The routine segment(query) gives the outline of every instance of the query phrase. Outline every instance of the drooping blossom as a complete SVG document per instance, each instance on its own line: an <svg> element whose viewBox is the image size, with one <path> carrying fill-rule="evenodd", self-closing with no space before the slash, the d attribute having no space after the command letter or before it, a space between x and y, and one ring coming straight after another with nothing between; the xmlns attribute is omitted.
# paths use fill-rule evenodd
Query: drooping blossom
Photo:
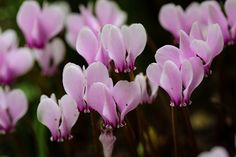
<svg viewBox="0 0 236 157"><path fill-rule="evenodd" d="M29 49L25 48L18 48L18 40L15 31L11 30L7 30L1 33L0 34L0 43L2 43L0 47L0 84L8 84L13 82L17 77L22 75L28 72L31 68L33 64L33 58Z"/></svg>
<svg viewBox="0 0 236 157"><path fill-rule="evenodd" d="M146 103L152 104L151 103L153 102L157 95L158 87L158 86L149 80L148 77L147 77L142 73L139 74L135 76L135 81L139 84L141 92L141 98L140 102L141 104Z"/></svg>
<svg viewBox="0 0 236 157"><path fill-rule="evenodd" d="M67 30L66 37L67 42L74 48L76 47L76 40L78 35L80 31L83 27L89 27L96 35L105 24L112 24L117 26L121 26L125 22L126 18L126 13L122 11L116 3L112 1L108 0L98 0L95 5L95 15L94 15L92 10L93 6L89 5L87 8L81 5L79 8L80 8L80 14L74 13L70 14L67 19L66 26Z"/></svg>
<svg viewBox="0 0 236 157"><path fill-rule="evenodd" d="M108 24L103 27L101 34L101 38L103 46L108 53L109 56L114 63L116 72L128 72L135 69L135 61L137 57L141 54L145 47L147 41L147 37L145 29L142 24L133 24L129 26L122 26L122 28L118 28L117 26L109 24Z"/></svg>
<svg viewBox="0 0 236 157"><path fill-rule="evenodd" d="M228 23L226 18L220 6L217 1L205 1L201 3L200 4L196 2L192 3L187 7L185 11L183 10L181 6L172 4L172 3L167 4L162 7L159 14L159 20L162 27L171 32L176 39L179 40L179 35L180 30L182 30L188 34L189 34L192 26L194 22L198 22L200 26L203 29L209 25L210 24L217 24L219 25L223 35L225 43L229 42L230 40L230 33L228 30Z"/></svg>
<svg viewBox="0 0 236 157"><path fill-rule="evenodd" d="M43 48L50 39L58 34L62 29L63 28L65 15L63 11L61 11L59 6L53 5L44 5L41 9L37 1L24 1L21 6L17 14L17 23L24 35L27 43L27 46L31 48Z"/></svg>
<svg viewBox="0 0 236 157"><path fill-rule="evenodd" d="M99 140L101 143L102 144L104 157L111 157L112 155L112 153L115 141L116 141L116 137L113 134L112 130L110 131L102 131L102 132L99 137Z"/></svg>
<svg viewBox="0 0 236 157"><path fill-rule="evenodd" d="M100 82L104 84L109 87L113 86L113 84L112 80L109 76L108 70L107 69L103 64L99 62L95 62L95 63L90 64L86 70L84 69L82 70L78 65L71 63L66 64L63 71L63 85L66 92L69 95L76 101L79 111L84 112L89 112L90 108L91 108L87 103L87 93L89 89L94 83L99 82Z"/></svg>
<svg viewBox="0 0 236 157"><path fill-rule="evenodd" d="M2 89L4 88L0 87L0 133L8 133L12 131L14 131L16 124L25 114L27 112L28 106L27 98L22 90L18 89L11 90L8 88Z"/></svg>
<svg viewBox="0 0 236 157"><path fill-rule="evenodd" d="M198 157L229 157L229 155L227 151L224 147L218 146L215 147L211 149L211 150L207 152L203 152L198 155Z"/></svg>
<svg viewBox="0 0 236 157"><path fill-rule="evenodd" d="M156 62L149 65L146 72L149 79L154 83L162 88L167 92L170 97L171 101L171 106L184 106L191 103L190 99L191 95L194 90L201 82L204 76L204 68L201 60L197 57L191 57L187 59L183 59L181 56L181 50L175 47L170 45L166 45L158 49L155 56Z"/></svg>
<svg viewBox="0 0 236 157"><path fill-rule="evenodd" d="M84 27L80 30L76 43L76 49L79 54L84 57L88 64L98 61L108 66L110 59L107 52L105 50L102 46L101 40L100 38L100 34L97 35L97 34L92 31L89 27Z"/></svg>
<svg viewBox="0 0 236 157"><path fill-rule="evenodd" d="M220 53L223 49L224 45L224 41L222 33L220 28L218 24L212 24L208 25L205 29L201 29L199 25L199 23L195 22L192 27L189 35L182 31L180 31L180 44L179 44L182 55L183 56L181 57L186 59L191 57L198 56L203 62L205 70L205 74L208 75L210 72L210 67L213 60L216 56L220 54Z"/></svg>
<svg viewBox="0 0 236 157"><path fill-rule="evenodd" d="M38 120L50 130L51 134L51 140L54 141L60 141L69 140L72 138L71 131L72 128L76 122L79 116L79 112L78 112L76 103L75 102L70 96L66 95L65 95L60 99L58 101L53 93L50 98L44 95L41 96L41 99L37 110L37 114Z"/></svg>
<svg viewBox="0 0 236 157"><path fill-rule="evenodd" d="M57 38L54 38L49 44L48 42L44 49L36 49L34 50L35 56L35 58L39 65L42 69L42 71L43 75L47 75L50 76L55 74L56 71L57 73L57 69L59 65L63 60L65 55L65 47L64 43L61 39Z"/></svg>

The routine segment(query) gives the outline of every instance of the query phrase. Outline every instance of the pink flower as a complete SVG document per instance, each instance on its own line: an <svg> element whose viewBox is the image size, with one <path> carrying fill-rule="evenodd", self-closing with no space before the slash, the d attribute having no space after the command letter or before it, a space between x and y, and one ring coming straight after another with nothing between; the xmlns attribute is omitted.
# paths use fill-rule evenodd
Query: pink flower
<svg viewBox="0 0 236 157"><path fill-rule="evenodd" d="M71 63L66 64L63 71L63 85L66 92L69 95L76 101L79 111L84 112L89 112L91 108L87 102L87 93L91 86L95 83L99 83L99 82L104 84L108 87L112 87L113 85L112 79L109 76L108 70L107 69L103 64L99 62L95 62L95 63L90 64L88 68L86 70L84 69L82 70L78 65Z"/></svg>
<svg viewBox="0 0 236 157"><path fill-rule="evenodd" d="M50 39L56 35L62 30L64 22L64 13L59 9L61 8L54 5L44 5L42 9L40 8L39 4L35 1L25 1L21 6L18 12L17 17L17 23L24 35L28 46L31 48L43 48Z"/></svg>
<svg viewBox="0 0 236 157"><path fill-rule="evenodd" d="M198 56L203 62L205 70L205 74L208 75L210 72L210 67L213 60L223 49L224 45L224 41L222 33L220 28L218 24L211 24L204 28L200 27L198 23L196 21L192 26L189 37L185 32L181 31L180 34L180 49L182 54L182 58L186 59L190 57Z"/></svg>
<svg viewBox="0 0 236 157"><path fill-rule="evenodd" d="M98 61L108 66L109 64L110 59L107 52L105 50L102 46L101 40L100 38L100 34L97 35L97 34L92 31L89 27L83 27L79 33L78 36L76 43L76 49L79 54L84 57L88 64Z"/></svg>
<svg viewBox="0 0 236 157"><path fill-rule="evenodd" d="M74 48L76 47L76 40L78 35L80 31L83 27L89 27L96 35L105 24L112 24L118 26L120 26L125 22L126 18L126 13L121 10L120 9L118 5L114 2L109 0L98 0L95 5L95 14L97 15L93 15L92 11L92 7L91 5L86 8L84 6L80 6L80 14L74 13L68 16L66 24L67 31L66 35L66 39L70 46Z"/></svg>
<svg viewBox="0 0 236 157"><path fill-rule="evenodd" d="M38 120L50 130L52 137L51 135L51 140L54 141L59 141L68 140L72 138L71 131L72 128L76 122L78 118L79 114L76 104L73 99L69 96L65 95L57 102L56 98L54 94L52 94L50 98L44 95L41 96L41 99L37 110L37 114Z"/></svg>
<svg viewBox="0 0 236 157"><path fill-rule="evenodd" d="M145 47L147 39L147 37L145 29L142 24L133 24L129 26L122 26L122 28L121 29L113 25L108 24L103 27L101 35L101 38L103 46L108 53L109 56L114 63L116 72L127 72L135 69L135 59L141 54Z"/></svg>
<svg viewBox="0 0 236 157"><path fill-rule="evenodd" d="M172 4L172 3L164 5L161 9L159 15L159 20L162 27L171 32L177 40L177 42L179 38L179 34L180 30L184 30L188 35L194 22L198 22L201 27L206 27L210 24L217 24L219 25L223 35L225 43L226 43L230 41L230 35L228 29L228 23L226 18L223 13L219 4L215 1L205 1L200 4L196 3L197 2L191 4L187 7L185 12L180 6ZM174 18L172 17L175 16Z"/></svg>
<svg viewBox="0 0 236 157"><path fill-rule="evenodd" d="M171 106L184 106L191 103L190 97L195 88L199 85L202 80L204 76L204 69L201 60L197 57L191 57L187 59L181 59L181 50L175 47L170 45L166 45L157 50L155 57L156 62L149 65L146 72L148 77L152 82L161 87L169 94L171 101Z"/></svg>
<svg viewBox="0 0 236 157"><path fill-rule="evenodd" d="M17 89L13 90L5 89L5 90L0 87L0 133L8 133L14 130L16 125L17 121L23 117L27 111L28 107L28 103L25 95L22 90Z"/></svg>
<svg viewBox="0 0 236 157"><path fill-rule="evenodd" d="M35 58L39 65L42 69L42 73L49 76L54 75L57 71L57 69L59 65L63 60L65 55L65 46L62 40L58 38L54 38L49 44L48 42L44 49L36 49L34 50L35 54Z"/></svg>
<svg viewBox="0 0 236 157"><path fill-rule="evenodd" d="M144 73L141 73L135 76L135 81L139 84L141 93L141 99L140 103L142 104L147 103L151 104L153 102L157 95L158 87L157 85L152 82L144 75L142 74Z"/></svg>
<svg viewBox="0 0 236 157"><path fill-rule="evenodd" d="M229 157L229 155L226 149L220 146L217 146L213 148L208 152L203 152L198 155L198 157Z"/></svg>
<svg viewBox="0 0 236 157"><path fill-rule="evenodd" d="M116 137L113 135L112 131L105 131L107 132L102 132L99 137L99 140L102 144L103 149L104 157L111 157L112 155L112 153L115 141L116 141Z"/></svg>
<svg viewBox="0 0 236 157"><path fill-rule="evenodd" d="M29 49L25 48L18 48L18 42L17 37L15 31L11 30L6 30L6 31L0 34L0 43L2 43L0 47L0 84L8 84L14 81L17 77L22 75L29 71L32 68L33 64L33 58Z"/></svg>

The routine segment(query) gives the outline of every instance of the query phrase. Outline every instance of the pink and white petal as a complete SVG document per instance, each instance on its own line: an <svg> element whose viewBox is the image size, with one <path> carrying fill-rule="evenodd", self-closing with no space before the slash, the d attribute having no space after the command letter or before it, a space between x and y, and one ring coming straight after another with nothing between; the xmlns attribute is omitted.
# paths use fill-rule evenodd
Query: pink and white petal
<svg viewBox="0 0 236 157"><path fill-rule="evenodd" d="M79 54L84 57L88 64L90 64L95 61L95 58L99 48L99 45L98 40L96 36L90 28L86 27L83 27L79 33L76 43L76 49Z"/></svg>
<svg viewBox="0 0 236 157"><path fill-rule="evenodd" d="M190 31L190 35L188 36L190 36L190 40L195 40L193 39L201 40L205 40L205 39L202 27L200 26L199 22L194 22L192 26Z"/></svg>
<svg viewBox="0 0 236 157"><path fill-rule="evenodd" d="M171 45L166 45L158 49L155 55L156 62L161 66L163 66L166 61L170 60L175 63L179 68L180 64L180 55L181 51L176 47Z"/></svg>
<svg viewBox="0 0 236 157"><path fill-rule="evenodd" d="M28 72L32 67L34 62L32 54L30 49L26 48L21 48L14 50L8 53L7 60L9 68L13 71L15 75L20 76Z"/></svg>
<svg viewBox="0 0 236 157"><path fill-rule="evenodd" d="M93 83L98 82L104 83L106 86L110 88L113 87L113 83L110 77L109 78L109 73L107 67L103 64L99 62L95 62L88 66L87 70L86 71L87 87L89 88Z"/></svg>
<svg viewBox="0 0 236 157"><path fill-rule="evenodd" d="M55 38L55 40L54 38L50 44L51 53L54 65L55 66L59 65L63 60L65 56L65 51L66 51L64 43L60 38Z"/></svg>
<svg viewBox="0 0 236 157"><path fill-rule="evenodd" d="M192 49L198 57L200 57L204 62L204 64L207 64L212 61L213 57L211 51L211 50L207 42L200 40L194 40L190 43L192 44L190 45Z"/></svg>
<svg viewBox="0 0 236 157"><path fill-rule="evenodd" d="M142 103L147 102L149 98L147 90L147 77L142 74L144 73L141 73L135 76L135 80L134 81L139 85L140 89L141 96L140 99L140 103Z"/></svg>
<svg viewBox="0 0 236 157"><path fill-rule="evenodd" d="M112 94L120 112L121 113L120 118L120 122L123 122L124 120L125 115L129 112L135 109L139 104L140 103L141 91L138 83L134 81L133 82L129 82L125 80L126 81L122 80L117 82L112 91Z"/></svg>
<svg viewBox="0 0 236 157"><path fill-rule="evenodd" d="M160 87L161 87L167 92L171 99L171 105L177 106L181 105L182 101L182 80L181 73L175 63L171 61L167 61L164 63L163 70L163 71L160 78Z"/></svg>
<svg viewBox="0 0 236 157"><path fill-rule="evenodd" d="M208 9L208 16L209 24L219 24L220 27L224 38L226 42L228 39L229 41L229 34L228 27L228 23L226 18L221 10L221 9L218 3L214 1L210 1L211 4L209 4Z"/></svg>
<svg viewBox="0 0 236 157"><path fill-rule="evenodd" d="M73 14L68 15L66 19L66 35L65 37L67 42L72 48L76 48L76 43L77 37L81 29L81 28L85 26L85 24L81 16L81 15L75 13L71 13Z"/></svg>
<svg viewBox="0 0 236 157"><path fill-rule="evenodd" d="M135 58L139 55L141 54L145 47L147 40L147 35L145 29L142 24L133 24L129 26L123 26L121 29L122 34L123 36L124 42L126 49L129 54L132 54L133 59L130 60L136 61L135 60Z"/></svg>
<svg viewBox="0 0 236 157"><path fill-rule="evenodd" d="M60 109L57 104L52 99L48 98L45 98L41 100L37 109L37 116L39 121L49 129L52 135L52 140L57 140L57 139L59 136L59 125L61 117L61 113Z"/></svg>
<svg viewBox="0 0 236 157"><path fill-rule="evenodd" d="M181 50L180 53L181 54L180 57L181 59L185 59L195 56L194 52L191 50L190 45L190 38L184 31L180 31L180 38L179 49Z"/></svg>
<svg viewBox="0 0 236 157"><path fill-rule="evenodd" d="M118 121L118 117L116 109L116 105L113 99L110 89L104 84L100 82L97 82L92 85L91 86L88 91L88 97L87 101L90 107L98 112L103 118L105 122L105 123L112 124L114 128L114 126L116 126Z"/></svg>
<svg viewBox="0 0 236 157"><path fill-rule="evenodd" d="M76 102L80 111L82 111L85 106L84 105L83 99L85 86L85 80L84 75L81 68L77 65L72 63L67 63L64 68L63 71L63 85L65 90L67 94L71 96Z"/></svg>
<svg viewBox="0 0 236 157"><path fill-rule="evenodd" d="M17 23L20 28L23 32L26 37L26 38L30 37L35 24L35 22L38 18L41 12L39 4L35 1L24 1L21 6L17 14Z"/></svg>
<svg viewBox="0 0 236 157"><path fill-rule="evenodd" d="M224 46L224 38L221 30L219 25L217 24L211 24L213 25L208 25L207 44L208 42L210 49L211 47L212 57L218 56L217 55L223 50Z"/></svg>
<svg viewBox="0 0 236 157"><path fill-rule="evenodd" d="M122 34L119 28L115 26L111 25L107 24L109 25L105 25L103 28L101 36L103 45L104 47L108 52L109 57L113 60L116 67L119 71L125 70L124 69L125 65L125 61L126 53L124 42Z"/></svg>
<svg viewBox="0 0 236 157"><path fill-rule="evenodd" d="M160 82L160 79L162 71L162 66L160 66L160 64L155 63L151 63L148 67L146 71L147 76L150 81L159 86Z"/></svg>
<svg viewBox="0 0 236 157"><path fill-rule="evenodd" d="M48 5L50 6L45 6L42 11L42 15L41 13L39 20L39 25L42 26L45 33L48 39L50 39L56 35L63 29L65 17L64 18L63 12L61 12L60 8L52 5Z"/></svg>
<svg viewBox="0 0 236 157"><path fill-rule="evenodd" d="M12 120L12 125L14 126L19 119L23 117L26 113L28 109L28 104L27 99L25 95L21 90L18 89L10 91L7 95L7 98L8 110Z"/></svg>
<svg viewBox="0 0 236 157"><path fill-rule="evenodd" d="M203 13L201 7L201 5L197 2L193 2L185 9L185 13L186 19L189 19L186 21L188 24L188 28L190 29L195 21L198 21L199 23L203 23L205 22L204 19Z"/></svg>
<svg viewBox="0 0 236 157"><path fill-rule="evenodd" d="M236 1L234 0L226 0L224 5L225 11L227 15L227 17L229 24L231 27L236 24Z"/></svg>
<svg viewBox="0 0 236 157"><path fill-rule="evenodd" d="M72 128L75 124L79 116L79 112L78 112L76 103L73 99L73 98L68 95L64 95L59 101L59 106L61 110L62 114L62 120L59 128L62 137L60 138L65 138L69 139L71 135L70 134Z"/></svg>
<svg viewBox="0 0 236 157"><path fill-rule="evenodd" d="M113 24L117 26L121 26L124 22L126 20L126 16L125 12L122 11L116 3L108 0L98 0L95 7L95 11L98 18L101 24L102 25L109 24Z"/></svg>
<svg viewBox="0 0 236 157"><path fill-rule="evenodd" d="M1 42L0 51L1 51L0 53L5 52L17 47L18 46L18 42L17 35L15 31L11 29L9 29L7 30L2 33L0 33L0 44Z"/></svg>
<svg viewBox="0 0 236 157"><path fill-rule="evenodd" d="M169 31L178 39L179 37L179 31L181 30L185 30L183 31L188 32L188 27L187 29L184 15L184 12L181 6L176 6L172 3L170 3L163 6L162 7L159 13L159 20L162 27ZM174 19L173 16L176 16Z"/></svg>

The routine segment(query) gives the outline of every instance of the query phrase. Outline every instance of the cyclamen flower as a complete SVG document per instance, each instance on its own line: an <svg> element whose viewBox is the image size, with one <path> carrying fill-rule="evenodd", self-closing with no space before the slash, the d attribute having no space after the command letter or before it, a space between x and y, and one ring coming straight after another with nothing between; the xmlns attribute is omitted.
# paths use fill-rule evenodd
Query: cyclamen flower
<svg viewBox="0 0 236 157"><path fill-rule="evenodd" d="M171 101L171 106L184 106L191 103L190 97L195 88L200 84L204 76L204 69L201 60L197 57L193 57L186 59L181 59L181 50L175 47L170 45L166 45L157 50L155 57L156 62L149 65L146 72L148 77L152 82L161 87L169 94Z"/></svg>
<svg viewBox="0 0 236 157"><path fill-rule="evenodd" d="M56 35L62 30L64 23L64 13L59 9L61 8L54 5L44 5L42 9L40 8L39 4L35 1L24 1L19 10L17 16L17 23L24 35L27 43L27 46L31 48L44 48L44 47L49 40Z"/></svg>
<svg viewBox="0 0 236 157"><path fill-rule="evenodd" d="M68 140L72 138L71 131L72 128L76 122L78 118L79 114L76 104L73 99L69 96L65 95L57 102L56 98L54 94L52 94L50 98L44 95L41 96L41 98L37 111L37 115L38 119L43 125L47 126L51 133L51 140L54 141L59 141Z"/></svg>
<svg viewBox="0 0 236 157"><path fill-rule="evenodd" d="M24 92L19 89L9 90L8 88L4 89L1 86L0 89L0 133L8 133L14 130L17 122L24 116L27 111L28 107L28 104L27 99L24 93Z"/></svg>
<svg viewBox="0 0 236 157"><path fill-rule="evenodd" d="M113 135L112 131L104 131L106 132L102 132L99 137L99 141L102 143L103 149L104 157L111 157L112 155L112 153L115 141L116 141L116 137Z"/></svg>
<svg viewBox="0 0 236 157"><path fill-rule="evenodd" d="M36 59L39 64L39 65L42 69L42 73L49 76L54 75L57 71L57 69L59 65L63 60L65 55L65 46L62 40L58 38L54 38L50 43L47 43L46 47L43 49L36 49L34 50L35 56Z"/></svg>
<svg viewBox="0 0 236 157"><path fill-rule="evenodd" d="M189 5L186 9L186 11L183 10L181 6L172 4L172 3L164 5L161 9L159 15L159 20L162 27L171 32L177 40L177 42L179 38L179 34L180 30L184 30L188 35L194 22L198 22L201 27L206 27L210 24L219 24L221 30L224 38L225 43L226 43L231 40L230 39L230 34L228 30L228 23L226 18L223 13L219 4L215 1L205 1L200 4L195 2ZM177 16L174 19L173 16Z"/></svg>
<svg viewBox="0 0 236 157"><path fill-rule="evenodd" d="M158 87L157 85L152 82L144 75L142 74L144 73L141 73L135 76L135 80L133 81L135 81L139 84L141 92L141 99L140 103L147 103L151 104L153 102L157 95Z"/></svg>
<svg viewBox="0 0 236 157"><path fill-rule="evenodd" d="M102 46L101 39L100 40L100 35L101 34L97 35L88 27L83 27L79 33L76 44L76 49L79 54L84 57L88 64L98 61L108 66L110 59L107 52L105 50Z"/></svg>
<svg viewBox="0 0 236 157"><path fill-rule="evenodd" d="M185 32L181 31L180 32L180 48L182 55L183 58L187 59L191 57L198 56L203 62L205 70L205 74L208 75L210 72L210 67L213 60L223 49L224 45L224 41L222 33L220 28L218 24L214 24L208 25L205 29L201 29L201 28L197 22L195 22L192 26L189 37Z"/></svg>
<svg viewBox="0 0 236 157"><path fill-rule="evenodd" d="M2 43L0 47L0 84L8 84L13 82L16 78L17 77L22 75L26 73L30 70L33 65L33 58L29 49L25 48L18 48L18 42L17 37L15 31L11 30L7 30L1 33L0 34L0 43Z"/></svg>
<svg viewBox="0 0 236 157"><path fill-rule="evenodd" d="M229 155L226 149L220 146L217 146L213 148L208 152L203 152L198 155L198 157L229 157Z"/></svg>
<svg viewBox="0 0 236 157"><path fill-rule="evenodd" d="M108 53L109 56L114 63L116 72L127 72L135 69L135 59L141 54L145 47L147 41L147 37L145 29L142 24L133 24L129 26L122 26L122 28L121 29L113 25L108 24L103 27L101 34L101 38L103 46Z"/></svg>
<svg viewBox="0 0 236 157"><path fill-rule="evenodd" d="M127 16L125 12L123 12L115 2L108 0L98 0L95 5L95 15L93 15L92 10L93 7L91 5L86 8L84 6L80 6L80 14L78 14L74 13L68 16L67 21L66 27L67 27L66 39L69 44L74 48L76 47L76 40L78 35L80 31L83 27L88 27L96 34L99 32L102 27L106 24L112 24L117 26L121 26L125 21Z"/></svg>
<svg viewBox="0 0 236 157"><path fill-rule="evenodd" d="M114 87L113 86L109 87L103 83L99 82L93 84L88 91L87 103L91 106L91 108L97 111L102 117L104 121L104 125L107 127L122 127L124 124L124 119L126 114L136 108L140 102L140 97L141 93L140 88L138 83L133 81L134 82L122 81L118 81Z"/></svg>
<svg viewBox="0 0 236 157"><path fill-rule="evenodd" d="M63 70L63 85L66 92L69 95L76 101L79 111L84 112L89 112L91 108L87 102L87 93L89 89L94 83L99 82L103 83L104 84L109 87L113 86L113 84L112 80L109 76L108 70L107 69L103 64L99 62L95 62L95 63L90 64L88 68L86 70L84 69L82 70L78 65L71 63L66 64Z"/></svg>

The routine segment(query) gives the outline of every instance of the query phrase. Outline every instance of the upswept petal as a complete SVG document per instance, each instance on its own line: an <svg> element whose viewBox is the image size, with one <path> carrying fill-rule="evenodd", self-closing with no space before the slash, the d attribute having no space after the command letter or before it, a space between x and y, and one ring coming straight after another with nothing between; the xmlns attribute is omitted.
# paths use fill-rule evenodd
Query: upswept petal
<svg viewBox="0 0 236 157"><path fill-rule="evenodd" d="M122 80L117 82L112 91L112 94L119 110L120 112L120 122L121 124L124 120L125 115L129 112L134 109L138 106L140 101L141 91L137 82L133 81L134 82L129 82L125 80L125 81Z"/></svg>
<svg viewBox="0 0 236 157"><path fill-rule="evenodd" d="M228 21L230 26L232 26L236 24L236 1L234 0L226 0L224 5L225 11L226 12Z"/></svg>
<svg viewBox="0 0 236 157"><path fill-rule="evenodd" d="M182 104L182 81L181 74L179 70L179 69L174 62L170 61L166 61L164 64L163 69L162 76L161 74L160 81L160 87L162 87L169 95L171 99L171 105L174 106L181 106Z"/></svg>
<svg viewBox="0 0 236 157"><path fill-rule="evenodd" d="M146 71L147 76L151 82L152 82L159 86L160 84L160 79L162 72L162 66L159 64L155 63L151 63L148 67Z"/></svg>
<svg viewBox="0 0 236 157"><path fill-rule="evenodd" d="M3 53L17 47L18 46L18 42L17 35L15 31L11 29L7 29L9 30L6 30L2 33L0 33L0 44L1 42L0 49L0 53Z"/></svg>
<svg viewBox="0 0 236 157"><path fill-rule="evenodd" d="M184 31L180 31L180 36L179 49L181 50L180 53L181 54L180 57L181 59L185 59L195 56L195 55L190 46L190 38Z"/></svg>
<svg viewBox="0 0 236 157"><path fill-rule="evenodd" d="M7 100L7 102L9 114L11 117L12 122L12 126L15 126L16 122L23 116L24 116L27 111L28 107L28 104L27 99L25 95L22 90L17 89L15 90L13 90L8 93L6 98Z"/></svg>
<svg viewBox="0 0 236 157"><path fill-rule="evenodd" d="M76 43L76 49L79 54L84 57L88 64L90 64L95 61L95 58L99 48L99 45L98 40L96 36L90 28L86 27L83 27L79 33Z"/></svg>
<svg viewBox="0 0 236 157"><path fill-rule="evenodd" d="M81 68L77 65L72 63L67 63L64 68L63 71L63 85L66 92L69 95L75 100L78 106L78 108L81 112L83 110L85 106L83 98L84 95L85 81L84 75Z"/></svg>
<svg viewBox="0 0 236 157"><path fill-rule="evenodd" d="M102 116L105 123L105 125L111 125L114 127L117 125L118 121L118 117L116 109L116 105L113 99L111 91L106 85L100 82L97 82L92 85L91 86L88 91L88 96L87 100L90 107L95 110Z"/></svg>
<svg viewBox="0 0 236 157"><path fill-rule="evenodd" d="M59 127L61 115L61 111L56 102L49 98L45 98L40 101L37 111L37 116L39 121L44 125L49 128L50 131L52 135L51 139L53 140L57 140L58 139L60 135L59 134Z"/></svg>
<svg viewBox="0 0 236 157"><path fill-rule="evenodd" d="M69 139L72 137L70 133L70 132L72 128L76 122L79 116L79 112L78 112L76 103L73 99L73 98L68 95L64 95L58 102L61 110L62 115L61 119L61 123L59 129L60 129L61 137Z"/></svg>

